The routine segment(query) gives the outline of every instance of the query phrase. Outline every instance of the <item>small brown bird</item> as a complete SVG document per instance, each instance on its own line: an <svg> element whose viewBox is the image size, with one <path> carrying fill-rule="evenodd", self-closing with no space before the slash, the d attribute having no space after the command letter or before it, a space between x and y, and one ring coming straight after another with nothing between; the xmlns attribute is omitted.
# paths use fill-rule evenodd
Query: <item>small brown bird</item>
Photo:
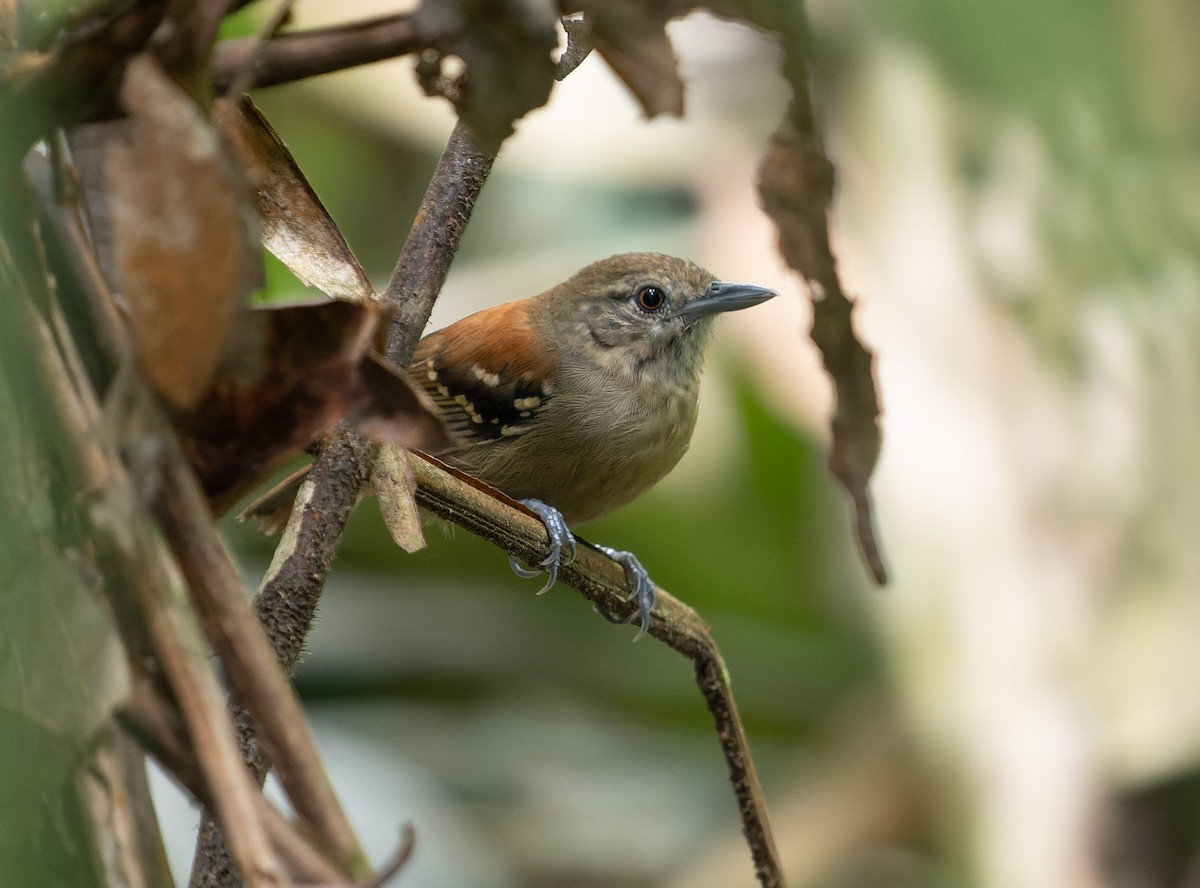
<svg viewBox="0 0 1200 888"><path fill-rule="evenodd" d="M523 502L546 523L551 554L538 566L550 576L542 592L552 587L565 552L568 560L575 556L575 541L569 526L595 519L635 499L671 470L686 451L696 423L700 371L715 315L759 304L777 295L765 287L722 282L690 261L654 253L616 255L587 266L566 281L537 296L479 311L421 339L406 372L431 396L456 445L433 455ZM600 546L599 550L622 565L638 608L643 633L648 627L656 588L633 553ZM242 517L277 519L282 502L292 502L303 473L298 473L242 512ZM528 578L539 574L510 559L515 572Z"/></svg>
<svg viewBox="0 0 1200 888"><path fill-rule="evenodd" d="M715 315L756 305L776 295L770 288L722 282L690 261L653 253L616 254L586 267L566 281L537 296L482 310L421 339L407 372L432 396L458 445L436 456L524 503L544 520L552 554L541 564L552 586L565 551L573 559L576 546L568 525L589 521L628 503L660 480L685 453L696 423L699 376ZM638 606L643 633L648 628L655 587L633 553L599 547L624 568ZM537 575L514 562L513 569L523 576Z"/></svg>

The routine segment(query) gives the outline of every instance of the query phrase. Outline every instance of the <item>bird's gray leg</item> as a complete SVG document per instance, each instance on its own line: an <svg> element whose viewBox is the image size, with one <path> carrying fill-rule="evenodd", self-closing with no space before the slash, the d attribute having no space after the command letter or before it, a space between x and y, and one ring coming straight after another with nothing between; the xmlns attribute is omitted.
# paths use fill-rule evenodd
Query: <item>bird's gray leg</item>
<svg viewBox="0 0 1200 888"><path fill-rule="evenodd" d="M651 611L656 601L656 588L647 571L632 552L620 550L605 546L595 546L598 550L617 563L623 568L633 598L638 608L625 620L613 620L609 618L611 622L630 622L640 615L640 629L634 640L638 639L648 631L651 618Z"/></svg>
<svg viewBox="0 0 1200 888"><path fill-rule="evenodd" d="M575 539L567 523L558 509L539 500L530 498L519 501L538 516L545 526L549 540L549 556L538 564L538 569L524 568L513 555L509 556L510 565L516 574L524 578L533 578L544 570L548 573L548 581L537 594L543 594L554 585L560 565L573 561L576 556L576 544ZM567 554L564 562L563 556L564 548Z"/></svg>
<svg viewBox="0 0 1200 888"><path fill-rule="evenodd" d="M510 567L519 576L532 579L544 570L548 575L548 581L537 594L543 594L554 585L560 565L573 561L576 556L576 541L560 510L542 501L530 498L519 501L540 518L545 526L549 540L549 555L534 569L523 567L515 556L509 555ZM656 597L656 588L647 571L633 553L605 546L594 547L622 567L637 608L627 620L614 620L601 612L602 616L614 623L627 623L640 616L640 629L635 640L645 634L650 625L651 613Z"/></svg>

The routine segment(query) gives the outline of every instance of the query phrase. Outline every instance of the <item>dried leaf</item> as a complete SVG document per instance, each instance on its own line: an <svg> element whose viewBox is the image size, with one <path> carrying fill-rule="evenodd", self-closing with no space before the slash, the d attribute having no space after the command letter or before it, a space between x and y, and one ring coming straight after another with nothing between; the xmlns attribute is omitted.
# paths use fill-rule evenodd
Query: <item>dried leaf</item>
<svg viewBox="0 0 1200 888"><path fill-rule="evenodd" d="M378 442L387 442L436 453L450 448L456 443L450 436L435 404L409 377L380 355L369 351L359 368L360 388L359 405L349 417L368 438Z"/></svg>
<svg viewBox="0 0 1200 888"><path fill-rule="evenodd" d="M582 0L570 6L578 6L591 24L591 40L594 47L638 100L648 118L663 114L682 116L684 108L684 85L678 71L678 61L665 28L672 19L685 15L698 5L694 0L664 0L660 3L641 0Z"/></svg>
<svg viewBox="0 0 1200 888"><path fill-rule="evenodd" d="M195 405L212 381L233 318L262 276L245 187L224 153L220 140L191 100L166 77L150 56L137 56L128 63L119 98L129 117L88 128L74 141L99 257L116 291L125 298L139 364L156 391L172 406L183 411Z"/></svg>
<svg viewBox="0 0 1200 888"><path fill-rule="evenodd" d="M378 314L374 306L322 299L320 303L267 308L247 313L234 330L226 361L219 370L220 382L197 407L176 422L189 461L218 514L231 504L244 488L327 432L354 406L358 396L358 368L376 326Z"/></svg>
<svg viewBox="0 0 1200 888"><path fill-rule="evenodd" d="M262 476L327 433L342 419L361 421L379 438L437 450L448 443L444 426L427 400L416 392L414 384L381 359L366 354L380 315L375 305L323 299L313 304L266 307L246 314L232 337L227 359L218 372L218 383L200 405L175 423L190 462L219 514Z"/></svg>
<svg viewBox="0 0 1200 888"><path fill-rule="evenodd" d="M377 448L371 474L371 484L379 504L381 514L394 542L405 551L410 553L418 551L426 546L415 496L416 486L409 460L409 453L400 445L384 443Z"/></svg>
<svg viewBox="0 0 1200 888"><path fill-rule="evenodd" d="M329 215L281 139L247 96L238 101L219 99L214 105L214 121L234 150L256 190L263 244L300 279L331 297L351 301L367 301L375 296L369 280L338 227Z"/></svg>
<svg viewBox="0 0 1200 888"><path fill-rule="evenodd" d="M827 221L833 186L833 170L814 131L801 132L787 120L774 135L760 171L760 187L764 208L778 225L781 251L787 262L807 279L813 298L814 316L811 337L819 348L835 387L836 405L832 423L830 467L851 498L859 544L866 562L877 583L887 583L887 575L873 523L869 483L881 446L879 401L873 373L873 356L858 338L853 325L853 303L842 290L829 240ZM806 90L794 100L807 102Z"/></svg>

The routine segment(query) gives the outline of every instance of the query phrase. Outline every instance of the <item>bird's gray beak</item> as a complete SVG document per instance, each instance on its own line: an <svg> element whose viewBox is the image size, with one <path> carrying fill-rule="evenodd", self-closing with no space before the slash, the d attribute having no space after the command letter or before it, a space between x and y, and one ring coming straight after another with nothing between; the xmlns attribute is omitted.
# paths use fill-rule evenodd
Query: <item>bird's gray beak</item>
<svg viewBox="0 0 1200 888"><path fill-rule="evenodd" d="M714 281L705 293L671 313L670 317L683 317L689 324L713 314L739 310L759 304L774 297L778 294L769 288L753 285Z"/></svg>

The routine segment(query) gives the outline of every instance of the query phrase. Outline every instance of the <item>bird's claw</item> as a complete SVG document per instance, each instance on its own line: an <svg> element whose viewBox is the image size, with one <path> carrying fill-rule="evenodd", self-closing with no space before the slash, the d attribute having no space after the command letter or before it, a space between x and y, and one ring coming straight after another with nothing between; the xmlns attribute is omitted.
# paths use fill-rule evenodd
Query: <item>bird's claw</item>
<svg viewBox="0 0 1200 888"><path fill-rule="evenodd" d="M615 619L599 611L608 621L616 623L627 623L640 616L640 629L634 640L640 639L649 629L651 618L651 612L656 600L656 588L647 571L632 552L620 550L605 546L596 546L597 549L622 567L631 591L631 599L636 602L638 608L625 619Z"/></svg>
<svg viewBox="0 0 1200 888"><path fill-rule="evenodd" d="M548 575L547 583L536 593L540 595L548 591L556 582L558 570L562 564L574 561L577 553L575 538L558 508L533 498L519 500L542 521L545 526L549 542L549 555L539 563L537 568L528 568L521 565L515 556L509 555L510 565L515 574L523 578L533 578L544 570ZM564 560L564 549L567 555Z"/></svg>
<svg viewBox="0 0 1200 888"><path fill-rule="evenodd" d="M549 543L549 555L534 568L523 566L514 555L509 556L510 567L521 578L533 578L545 570L549 579L537 594L544 594L555 584L560 566L575 560L577 554L576 541L567 523L558 509L538 499L524 499L519 501L533 512L545 525ZM636 609L625 619L616 619L598 610L605 619L618 624L629 623L640 616L640 629L634 640L641 638L649 629L652 609L656 599L656 588L647 571L633 553L604 546L595 546L597 550L621 566L625 574Z"/></svg>

